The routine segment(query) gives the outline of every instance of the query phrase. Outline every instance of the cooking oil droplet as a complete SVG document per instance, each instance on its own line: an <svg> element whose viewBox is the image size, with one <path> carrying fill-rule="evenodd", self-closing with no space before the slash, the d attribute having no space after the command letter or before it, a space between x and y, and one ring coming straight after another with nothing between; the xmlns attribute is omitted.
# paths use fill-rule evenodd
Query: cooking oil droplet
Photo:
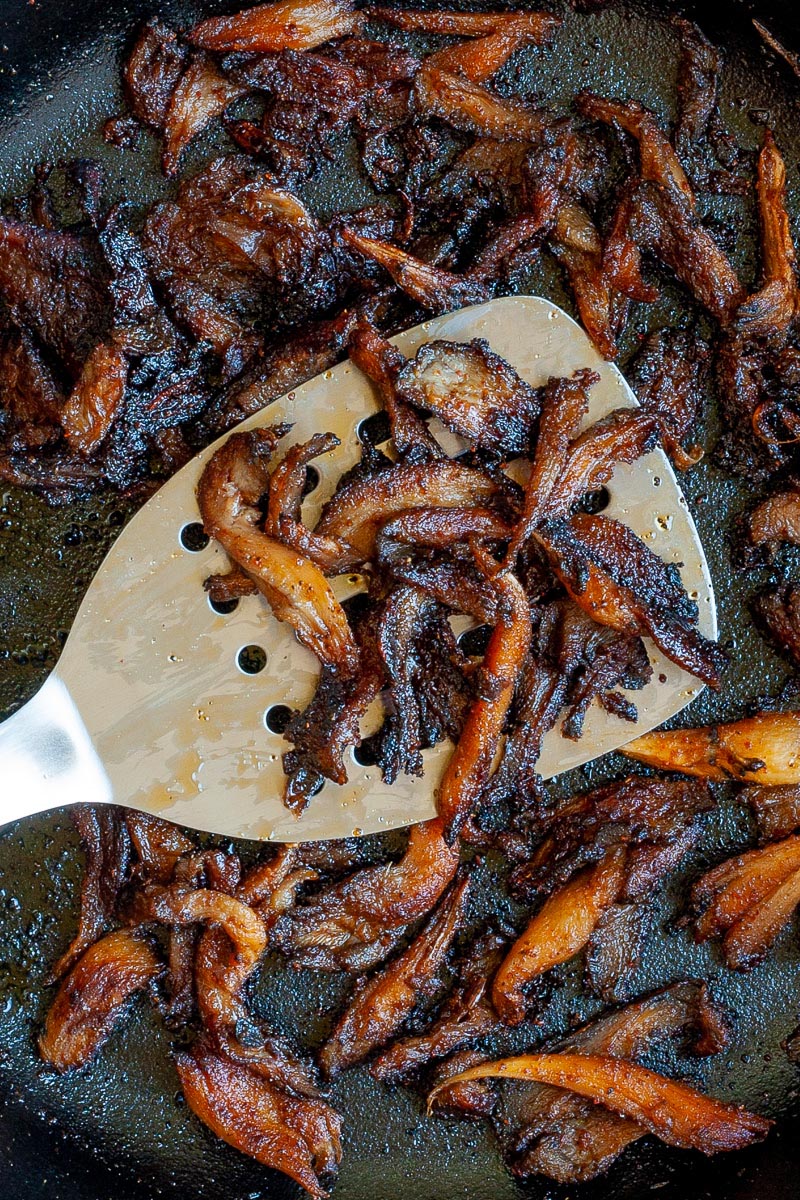
<svg viewBox="0 0 800 1200"><path fill-rule="evenodd" d="M666 530L672 529L673 519L672 515L656 515L656 523L661 529Z"/></svg>

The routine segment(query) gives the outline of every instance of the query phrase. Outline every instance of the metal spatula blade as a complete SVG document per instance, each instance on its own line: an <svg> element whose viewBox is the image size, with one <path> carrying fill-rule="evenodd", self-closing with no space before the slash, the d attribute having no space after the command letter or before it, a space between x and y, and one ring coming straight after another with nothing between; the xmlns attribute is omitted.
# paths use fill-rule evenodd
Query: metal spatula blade
<svg viewBox="0 0 800 1200"><path fill-rule="evenodd" d="M213 610L201 585L209 574L227 569L226 554L214 543L193 552L190 526L199 521L195 485L218 442L206 449L161 488L121 533L87 592L55 672L31 702L0 727L0 822L67 803L112 801L148 811L181 824L226 835L290 841L333 838L382 831L428 819L435 813L435 792L452 747L447 742L424 752L424 778L401 777L391 786L384 784L377 768L350 762L346 786L326 782L299 818L284 807L281 756L289 744L266 724L276 706L304 707L314 693L319 669L316 659L271 612L261 596L243 598L228 616ZM463 342L481 336L533 386L587 366L599 373L586 423L636 400L617 367L602 360L579 325L549 301L531 297L498 299L424 323L392 339L407 356L435 337ZM608 514L625 522L665 561L678 563L685 588L699 603L701 632L716 637L716 612L711 580L699 537L668 459L659 449L631 465L619 465L609 485ZM302 386L238 426L242 430L287 421L294 425L281 448L328 430L341 438L339 448L315 462L321 481L305 501L304 518L312 525L340 476L360 458L359 424L378 410L371 383L347 361ZM578 743L562 738L558 725L545 739L539 765L545 779L609 752L666 720L692 700L703 686L648 643L654 678L633 696L640 717L634 726L592 705ZM266 652L266 667L256 675L241 671L242 649L255 646ZM362 588L360 577L347 574L333 583L340 599ZM448 450L457 450L457 438L435 426Z"/></svg>

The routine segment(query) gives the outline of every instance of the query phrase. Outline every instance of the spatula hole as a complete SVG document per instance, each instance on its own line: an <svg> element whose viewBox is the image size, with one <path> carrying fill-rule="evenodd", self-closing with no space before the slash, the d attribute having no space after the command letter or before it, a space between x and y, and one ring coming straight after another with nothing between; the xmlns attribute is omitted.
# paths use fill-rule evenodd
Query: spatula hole
<svg viewBox="0 0 800 1200"><path fill-rule="evenodd" d="M240 649L237 655L237 665L242 672L251 675L259 674L265 667L267 662L267 656L262 647L254 644L244 646Z"/></svg>
<svg viewBox="0 0 800 1200"><path fill-rule="evenodd" d="M604 511L608 506L610 502L610 495L607 488L602 487L594 491L587 493L583 498L576 506L578 511L593 515Z"/></svg>
<svg viewBox="0 0 800 1200"><path fill-rule="evenodd" d="M484 655L492 632L492 627L488 625L484 625L468 630L461 634L458 640L458 645L462 653L470 657L480 657Z"/></svg>
<svg viewBox="0 0 800 1200"><path fill-rule="evenodd" d="M373 414L360 422L357 428L357 435L362 444L377 446L389 439L391 435L391 430L387 414L382 411Z"/></svg>
<svg viewBox="0 0 800 1200"><path fill-rule="evenodd" d="M202 551L208 546L210 539L200 522L190 522L181 529L179 537L181 545L188 551L195 553Z"/></svg>
<svg viewBox="0 0 800 1200"><path fill-rule="evenodd" d="M303 497L307 496L317 488L320 482L320 476L319 472L312 464L306 467L306 477L302 493Z"/></svg>
<svg viewBox="0 0 800 1200"><path fill-rule="evenodd" d="M354 760L358 765L366 767L375 765L377 761L377 749L376 742L374 737L369 737L364 739L361 743L353 748L353 756Z"/></svg>
<svg viewBox="0 0 800 1200"><path fill-rule="evenodd" d="M208 600L209 606L213 612L219 615L228 615L236 610L239 604L239 598L234 598L227 600L214 600L209 596Z"/></svg>
<svg viewBox="0 0 800 1200"><path fill-rule="evenodd" d="M287 705L273 705L264 713L264 722L267 729L271 732L280 735L284 733L288 725L292 715L292 711Z"/></svg>

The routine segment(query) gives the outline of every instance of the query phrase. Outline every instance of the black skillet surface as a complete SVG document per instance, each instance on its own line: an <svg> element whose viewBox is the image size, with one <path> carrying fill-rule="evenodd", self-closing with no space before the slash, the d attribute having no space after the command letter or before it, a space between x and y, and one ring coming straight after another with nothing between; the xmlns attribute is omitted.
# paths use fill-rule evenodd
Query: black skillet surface
<svg viewBox="0 0 800 1200"><path fill-rule="evenodd" d="M136 1007L93 1064L78 1077L57 1079L38 1062L33 1040L48 999L45 972L74 930L81 864L68 814L61 811L7 828L0 836L0 1195L3 1200L149 1200L160 1195L262 1200L297 1194L296 1187L226 1147L201 1127L182 1104L169 1054L170 1037L144 1002ZM800 949L793 933L784 937L768 964L741 978L724 970L714 949L695 947L686 933L670 926L691 877L744 843L747 817L725 795L700 851L657 908L655 931L635 984L638 993L688 975L705 976L736 1018L733 1043L717 1061L691 1070L712 1092L781 1119L763 1148L710 1160L670 1151L649 1139L631 1149L598 1183L577 1190L580 1197L630 1200L652 1193L683 1200L788 1200L797 1196L800 1172L798 1075L780 1046L800 1014ZM28 186L35 163L91 153L108 168L111 195L123 191L144 205L164 190L151 143L133 155L110 150L96 136L101 119L117 111L119 55L137 21L154 10L185 24L217 5L0 0L0 193L10 196ZM110 496L53 512L32 497L11 490L0 498L0 718L29 697L51 669L88 580L132 507ZM348 1073L332 1093L346 1125L345 1154L335 1200L388 1200L404 1193L422 1200L563 1197L577 1193L537 1181L520 1186L507 1175L483 1127L425 1118L418 1098L376 1086L364 1070ZM598 13L570 14L551 48L533 51L520 63L524 86L562 107L581 85L612 94L630 94L669 116L677 59L676 39L657 9L612 4ZM685 480L717 589L723 640L730 640L734 660L721 695L704 694L679 720L740 716L755 697L778 698L795 688L788 668L763 642L747 616L747 600L772 574L734 568L727 540L737 515L755 499L746 483L732 481L705 462ZM693 14L728 54L722 109L747 147L758 145L758 120L770 120L787 158L793 210L800 211L800 85L787 69L762 49L743 9L699 4ZM255 1001L280 1032L300 1031L309 1046L320 1042L347 985L310 972L293 973L267 962L255 987ZM748 280L756 264L752 200L711 199L715 228ZM370 193L343 156L307 190L316 210L358 207ZM580 973L567 969L547 1013L544 1033L598 1010L580 997ZM665 303L635 316L625 351L630 352L640 331L693 317L680 291L667 289ZM762 5L762 17L774 31L800 44L800 24L794 4ZM560 793L607 778L624 767L614 756L557 783ZM496 896L495 863L480 867L475 916L509 904ZM520 285L570 306L556 271L546 268ZM209 138L191 152L195 164L207 157L213 143ZM798 558L787 555L777 569L798 573ZM537 1040L530 1027L515 1037L518 1048Z"/></svg>

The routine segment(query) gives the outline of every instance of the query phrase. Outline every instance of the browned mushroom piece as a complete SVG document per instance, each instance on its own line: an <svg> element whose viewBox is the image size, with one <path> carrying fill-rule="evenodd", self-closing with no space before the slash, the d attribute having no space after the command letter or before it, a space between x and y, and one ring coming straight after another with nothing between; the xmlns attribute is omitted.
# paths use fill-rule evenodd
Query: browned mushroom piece
<svg viewBox="0 0 800 1200"><path fill-rule="evenodd" d="M84 951L62 982L48 1012L44 1030L39 1040L39 1049L42 1057L60 1072L84 1066L108 1037L130 998L157 978L163 972L163 963L150 945L134 931L118 930L107 934Z"/></svg>
<svg viewBox="0 0 800 1200"><path fill-rule="evenodd" d="M342 969L360 972L383 961L395 946L407 927L429 913L452 880L458 867L459 853L444 840L442 821L437 819L413 827L405 855L396 863L365 868L334 884L294 908L277 921L272 942L294 962L324 970Z"/></svg>
<svg viewBox="0 0 800 1200"><path fill-rule="evenodd" d="M356 32L364 18L355 10L352 0L279 0L275 3L257 5L227 16L211 17L199 23L188 34L188 41L207 50L226 53L234 51L264 53L288 50L309 50L331 40Z"/></svg>
<svg viewBox="0 0 800 1200"><path fill-rule="evenodd" d="M313 561L261 531L261 512L256 505L269 486L269 463L276 444L286 429L280 428L234 434L209 460L198 485L198 501L206 532L220 542L236 565L247 573L265 597L277 618L291 624L301 641L315 652L321 662L336 668L346 675L354 672L358 663L358 651L345 615L328 582Z"/></svg>

